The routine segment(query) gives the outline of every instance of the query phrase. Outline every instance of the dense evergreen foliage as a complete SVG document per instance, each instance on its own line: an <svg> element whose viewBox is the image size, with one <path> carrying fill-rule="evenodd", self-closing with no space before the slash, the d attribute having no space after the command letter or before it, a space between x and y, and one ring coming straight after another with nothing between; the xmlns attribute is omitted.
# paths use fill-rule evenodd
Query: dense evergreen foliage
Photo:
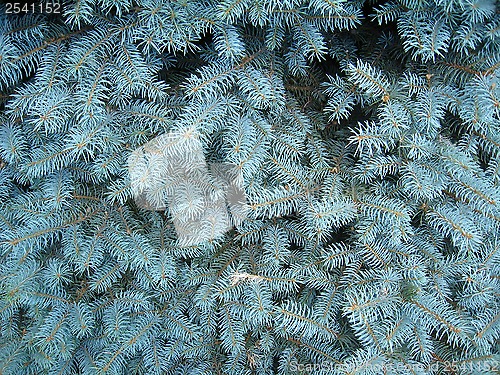
<svg viewBox="0 0 500 375"><path fill-rule="evenodd" d="M0 4L0 374L445 374L491 374L500 372L500 5L494 0L178 0L69 0L62 3L63 13L6 13L8 4ZM222 235L187 246L180 244L171 209L147 209L136 202L127 163L134 150L162 135L199 141L206 163L231 163L242 173L249 214ZM177 190L178 205L193 211L188 186Z"/></svg>

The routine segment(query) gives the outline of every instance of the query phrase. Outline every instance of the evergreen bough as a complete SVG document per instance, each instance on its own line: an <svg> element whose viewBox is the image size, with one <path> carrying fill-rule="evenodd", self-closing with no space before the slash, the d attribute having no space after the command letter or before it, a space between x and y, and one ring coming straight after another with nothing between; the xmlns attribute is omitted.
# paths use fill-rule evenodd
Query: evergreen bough
<svg viewBox="0 0 500 375"><path fill-rule="evenodd" d="M335 0L70 0L62 2L63 14L6 14L8 4L0 4L0 374L415 374L495 374L500 370L500 6L493 0L391 0L387 1ZM148 210L138 205L133 195L127 161L133 151L164 133L196 138L201 142L206 163L232 163L242 174L249 215L221 236L188 246L180 244L169 210Z"/></svg>

